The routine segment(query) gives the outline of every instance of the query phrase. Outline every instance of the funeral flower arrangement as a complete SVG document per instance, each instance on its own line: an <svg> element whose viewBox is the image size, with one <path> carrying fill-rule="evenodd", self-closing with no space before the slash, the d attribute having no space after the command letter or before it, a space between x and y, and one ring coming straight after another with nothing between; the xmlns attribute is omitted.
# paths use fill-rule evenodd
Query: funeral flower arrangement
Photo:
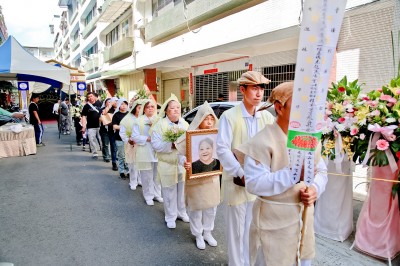
<svg viewBox="0 0 400 266"><path fill-rule="evenodd" d="M336 162L341 162L346 154L351 161L353 156L353 152L351 148L352 140L359 132L358 119L355 114L357 110L355 106L358 104L361 88L357 80L350 82L347 81L347 77L346 76L337 83L332 83L332 87L328 90L325 114L325 125L322 131L323 135L322 136L322 155L331 160L336 160Z"/></svg>
<svg viewBox="0 0 400 266"><path fill-rule="evenodd" d="M178 138L186 132L185 130L180 128L176 125L171 126L169 129L164 132L163 136L163 140L165 141L174 143Z"/></svg>
<svg viewBox="0 0 400 266"><path fill-rule="evenodd" d="M354 139L353 144L354 160L358 158L366 164L372 166L384 166L389 165L394 168L400 157L400 143L398 139L400 136L400 130L399 126L400 120L400 77L391 80L388 86L384 86L380 89L372 91L361 97L360 101L356 106L357 111L355 113L358 123L358 133Z"/></svg>

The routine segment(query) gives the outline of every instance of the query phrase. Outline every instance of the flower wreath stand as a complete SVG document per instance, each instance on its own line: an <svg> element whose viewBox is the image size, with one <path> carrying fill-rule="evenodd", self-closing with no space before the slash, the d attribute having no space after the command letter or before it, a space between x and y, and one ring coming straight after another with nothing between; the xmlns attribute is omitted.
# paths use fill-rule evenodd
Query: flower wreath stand
<svg viewBox="0 0 400 266"><path fill-rule="evenodd" d="M393 182L387 182L375 179L397 180L399 171L392 172L391 167L389 165L381 167L377 166L372 166L372 178L377 178L371 180L369 192L361 210L357 223L355 239L354 245L356 249L360 251L381 259L387 259L391 266L391 260L397 256L400 252L400 216L398 196L392 197L392 190Z"/></svg>
<svg viewBox="0 0 400 266"><path fill-rule="evenodd" d="M328 182L325 190L317 201L316 200L315 211L314 226L316 234L338 241L344 242L353 231L353 187L351 175L352 175L353 164L346 155L341 163L339 161L340 167L337 167L336 163L332 160L328 160L327 169L328 167Z"/></svg>

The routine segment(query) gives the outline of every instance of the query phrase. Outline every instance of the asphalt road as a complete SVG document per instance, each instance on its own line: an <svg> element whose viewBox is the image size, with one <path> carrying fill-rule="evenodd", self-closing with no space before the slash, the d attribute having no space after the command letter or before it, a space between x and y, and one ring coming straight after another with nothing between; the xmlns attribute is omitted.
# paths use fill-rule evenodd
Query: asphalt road
<svg viewBox="0 0 400 266"><path fill-rule="evenodd" d="M176 229L168 229L165 224L162 204L155 202L155 206L146 206L140 186L136 191L131 191L127 181L119 179L117 172L111 170L111 163L104 163L102 158L92 159L90 153L75 145L75 135L63 136L59 139L55 124L46 125L44 141L47 145L38 149L37 155L0 159L0 262L11 262L17 265L130 265L227 265L226 245L224 239L222 209L218 209L215 225L214 236L218 242L218 247L207 246L205 251L198 250L195 245L195 238L190 234L189 224L178 221ZM317 236L317 256L312 265L384 265L386 264L349 249L354 235L342 244ZM362 203L355 201L355 217ZM400 265L398 258L393 265Z"/></svg>

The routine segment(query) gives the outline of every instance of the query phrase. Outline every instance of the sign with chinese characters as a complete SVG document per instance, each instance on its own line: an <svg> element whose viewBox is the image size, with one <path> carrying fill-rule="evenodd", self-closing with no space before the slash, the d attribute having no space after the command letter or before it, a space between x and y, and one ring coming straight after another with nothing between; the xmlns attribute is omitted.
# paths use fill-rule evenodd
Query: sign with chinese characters
<svg viewBox="0 0 400 266"><path fill-rule="evenodd" d="M342 22L346 4L346 0L307 0L304 5L303 16L300 34L292 102L287 145L290 154L291 162L292 174L294 181L299 181L303 166L304 164L304 181L308 187L313 182L314 176L314 153L320 141L330 72L331 65L333 60Z"/></svg>
<svg viewBox="0 0 400 266"><path fill-rule="evenodd" d="M79 94L79 95L83 96L84 94L85 89L86 91L86 83L84 82L77 82L76 87L77 85L77 90Z"/></svg>
<svg viewBox="0 0 400 266"><path fill-rule="evenodd" d="M21 104L20 102L21 108L21 109L26 110L28 108L28 104L27 93L29 90L29 82L25 81L22 81L18 82L18 91L20 92L21 100Z"/></svg>

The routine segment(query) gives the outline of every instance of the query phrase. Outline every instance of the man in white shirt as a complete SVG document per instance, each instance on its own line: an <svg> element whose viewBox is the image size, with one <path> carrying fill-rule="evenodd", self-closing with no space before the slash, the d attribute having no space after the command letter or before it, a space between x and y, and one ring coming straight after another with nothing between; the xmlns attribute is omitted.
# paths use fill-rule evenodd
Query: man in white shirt
<svg viewBox="0 0 400 266"><path fill-rule="evenodd" d="M311 265L311 260L315 255L315 242L313 226L313 204L325 189L327 181L326 166L321 157L320 145L315 152L315 179L307 191L304 182L297 182L293 180L290 168L291 157L286 147L293 88L293 82L285 82L273 89L269 101L274 104L277 115L277 119L275 123L268 125L248 142L238 148L239 151L246 155L244 162L244 171L246 178L246 188L249 192L258 196L253 206L253 219L250 230L250 255L251 265L295 265L300 245L301 217L303 206L308 206L306 224L304 225L306 229L303 236L304 245L299 260L302 266ZM300 180L303 181L303 172Z"/></svg>
<svg viewBox="0 0 400 266"><path fill-rule="evenodd" d="M226 210L225 216L229 264L238 266L249 265L249 256L248 243L249 229L252 215L251 210L256 196L247 193L245 186L245 175L242 167L235 157L232 151L241 144L247 141L268 124L271 124L274 120L273 116L267 111L257 112L256 108L262 101L266 86L270 81L264 77L261 73L254 71L248 71L242 75L238 82L243 98L242 103L223 113L220 119L217 140L217 155L223 167L222 184L222 201Z"/></svg>
<svg viewBox="0 0 400 266"><path fill-rule="evenodd" d="M61 102L60 98L58 98L56 103L53 105L53 109L52 112L56 118L58 126L59 130L60 128L60 122L59 111L59 107Z"/></svg>

